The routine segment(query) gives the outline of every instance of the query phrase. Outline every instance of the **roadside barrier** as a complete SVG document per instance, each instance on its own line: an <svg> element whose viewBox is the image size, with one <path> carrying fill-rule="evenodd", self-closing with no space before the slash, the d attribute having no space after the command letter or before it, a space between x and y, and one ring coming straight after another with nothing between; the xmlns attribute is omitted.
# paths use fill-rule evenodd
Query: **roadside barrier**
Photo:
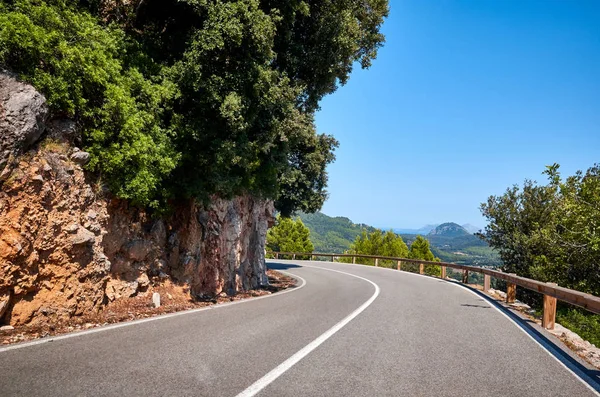
<svg viewBox="0 0 600 397"><path fill-rule="evenodd" d="M402 263L419 264L419 273L424 274L424 265L432 265L441 267L441 278L446 280L446 269L450 268L463 271L462 283L467 283L469 272L484 274L483 288L484 292L490 291L491 277L506 281L506 303L514 303L516 296L516 290L517 286L543 294L543 307L542 326L547 329L554 329L556 317L557 300L577 306L596 314L600 314L600 297L574 290L561 287L553 283L546 283L518 276L513 274L486 268L442 262L435 262L403 258L369 255L351 254L312 253L290 252L266 252L278 259L285 257L292 259L303 258L313 260L318 257L329 258L334 262L336 258L352 258L352 263L356 263L356 258L374 259L375 267L379 266L379 260L395 261L397 270L402 270Z"/></svg>

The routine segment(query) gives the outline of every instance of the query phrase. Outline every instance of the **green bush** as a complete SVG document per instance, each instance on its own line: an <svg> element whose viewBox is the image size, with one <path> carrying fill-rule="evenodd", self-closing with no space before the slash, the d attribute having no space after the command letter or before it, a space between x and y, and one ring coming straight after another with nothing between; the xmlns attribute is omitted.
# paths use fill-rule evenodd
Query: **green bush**
<svg viewBox="0 0 600 397"><path fill-rule="evenodd" d="M92 156L88 167L105 177L113 193L138 205L157 207L161 184L176 166L180 157L171 143L168 130L160 123L166 104L176 93L175 86L164 81L159 84L153 83L133 67L126 67L124 56L128 51L124 32L113 26L102 26L95 17L63 0L46 1L18 0L10 7L4 3L0 9L0 64L18 72L23 79L30 82L45 94L49 105L54 114L74 118L82 128L84 145Z"/></svg>
<svg viewBox="0 0 600 397"><path fill-rule="evenodd" d="M597 346L600 346L600 316L598 315L587 312L581 309L570 307L560 307L560 304L557 313L557 322L579 335L584 339Z"/></svg>

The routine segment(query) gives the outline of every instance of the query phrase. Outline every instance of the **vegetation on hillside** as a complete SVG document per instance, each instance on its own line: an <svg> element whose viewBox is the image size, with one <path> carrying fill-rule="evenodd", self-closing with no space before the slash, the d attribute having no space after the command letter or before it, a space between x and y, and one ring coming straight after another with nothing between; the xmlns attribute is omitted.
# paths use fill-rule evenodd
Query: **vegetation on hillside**
<svg viewBox="0 0 600 397"><path fill-rule="evenodd" d="M17 73L45 94L54 115L74 118L82 132L83 147L93 155L88 167L107 183L114 194L140 205L163 210L171 199L192 198L207 202L213 194L227 197L247 192L275 199L278 210L285 216L296 210L314 211L320 208L326 196L327 175L325 168L334 158L335 138L315 132L314 116L320 100L347 81L354 65L369 67L384 39L379 30L388 10L387 0L344 1L280 0L234 0L230 1L156 0L117 2L94 0L8 0L0 3L0 66Z"/></svg>
<svg viewBox="0 0 600 397"><path fill-rule="evenodd" d="M432 252L443 261L475 266L487 266L496 267L502 264L501 259L495 249L491 248L486 242L474 235L468 234L462 234L454 236L449 236L437 234L435 235L427 235L426 238L430 243ZM409 244L416 239L416 235L401 234L404 240Z"/></svg>
<svg viewBox="0 0 600 397"><path fill-rule="evenodd" d="M548 183L544 186L528 180L521 187L513 186L500 196L491 196L481 207L482 213L490 221L482 237L493 247L497 249L504 263L503 270L545 282L554 282L561 286L600 296L600 165L595 165L584 172L579 172L565 179L561 178L558 164L546 168ZM558 321L571 325L574 331L585 335L600 330L600 316L590 314L578 309L570 309L559 303ZM520 289L520 297L528 302L540 306L540 296ZM600 342L600 335L596 334L595 340Z"/></svg>
<svg viewBox="0 0 600 397"><path fill-rule="evenodd" d="M314 245L316 252L329 253L342 253L350 249L350 246L361 233L364 228L368 232L373 232L375 228L362 224L354 224L350 219L343 217L330 217L320 212L317 212L313 214L299 213L299 217L310 230L310 238Z"/></svg>
<svg viewBox="0 0 600 397"><path fill-rule="evenodd" d="M315 252L332 253L342 253L350 249L351 245L364 228L369 233L377 229L364 224L354 224L350 219L343 217L330 217L320 212L312 214L299 213L298 215L310 230L310 237L315 247ZM479 266L499 266L501 261L498 255L486 242L475 236L468 233L466 235L462 234L449 237L443 234L430 235L424 236L430 243L430 248L435 257L439 257L442 261ZM411 234L399 234L408 246L416 239L417 235Z"/></svg>
<svg viewBox="0 0 600 397"><path fill-rule="evenodd" d="M309 236L310 232L308 228L303 224L300 218L294 219L278 216L276 225L268 230L266 244L266 250L274 252L304 252L309 253L313 252L314 248Z"/></svg>

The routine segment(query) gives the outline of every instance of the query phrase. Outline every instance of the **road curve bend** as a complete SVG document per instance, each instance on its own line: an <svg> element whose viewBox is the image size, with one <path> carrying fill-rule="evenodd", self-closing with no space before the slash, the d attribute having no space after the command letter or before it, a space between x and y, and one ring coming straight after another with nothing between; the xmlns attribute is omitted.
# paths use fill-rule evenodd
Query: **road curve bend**
<svg viewBox="0 0 600 397"><path fill-rule="evenodd" d="M369 267L320 262L274 261L269 266L286 272L300 279L300 287L262 299L248 300L238 304L218 305L210 309L160 317L49 340L0 349L0 396L122 396L380 396L466 396L536 395L553 396L591 396L599 394L552 356L510 320L481 297L452 283L408 273Z"/></svg>

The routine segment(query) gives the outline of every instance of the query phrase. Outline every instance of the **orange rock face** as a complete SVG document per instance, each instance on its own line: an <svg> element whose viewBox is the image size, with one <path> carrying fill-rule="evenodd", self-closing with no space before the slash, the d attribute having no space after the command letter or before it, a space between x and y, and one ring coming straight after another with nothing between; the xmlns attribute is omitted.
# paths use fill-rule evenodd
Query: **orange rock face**
<svg viewBox="0 0 600 397"><path fill-rule="evenodd" d="M267 284L264 261L264 245L267 228L273 220L273 203L246 196L228 200L215 199L209 208L202 208L192 202L180 203L172 215L164 219L154 219L142 210L129 206L126 202L112 198L102 187L88 182L84 170L67 156L72 149L67 145L54 143L45 145L43 141L40 147L24 155L0 189L0 322L15 325L58 322L75 316L101 310L107 303L146 291L150 285L166 280L189 288L193 294L210 296L223 292L230 294Z"/></svg>

